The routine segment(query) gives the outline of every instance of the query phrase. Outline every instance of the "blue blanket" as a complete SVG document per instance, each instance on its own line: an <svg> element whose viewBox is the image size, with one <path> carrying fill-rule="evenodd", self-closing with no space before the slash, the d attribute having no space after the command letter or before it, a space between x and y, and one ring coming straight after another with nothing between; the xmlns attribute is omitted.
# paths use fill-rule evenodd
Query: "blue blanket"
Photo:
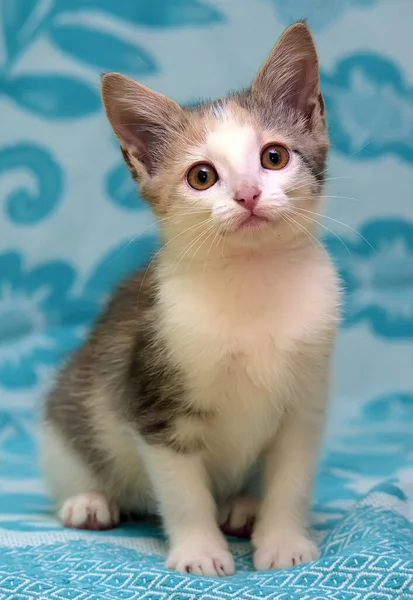
<svg viewBox="0 0 413 600"><path fill-rule="evenodd" d="M411 30L413 3L401 0L133 0L0 0L0 598L18 600L54 598L76 600L142 599L155 600L277 599L282 600L380 600L413 598L413 79ZM322 83L327 105L332 148L326 192L328 216L321 221L326 243L336 260L345 285L344 319L336 355L331 411L314 496L312 524L323 554L319 561L288 570L254 573L249 543L232 541L239 571L233 578L211 579L173 573L164 568L165 543L160 530L152 523L130 523L110 532L65 531L55 520L39 473L36 456L36 428L42 401L58 363L79 344L115 283L133 268L139 268L157 245L154 222L130 179L99 103L99 72L117 69L185 103L247 85L285 25L307 15L321 54Z"/></svg>

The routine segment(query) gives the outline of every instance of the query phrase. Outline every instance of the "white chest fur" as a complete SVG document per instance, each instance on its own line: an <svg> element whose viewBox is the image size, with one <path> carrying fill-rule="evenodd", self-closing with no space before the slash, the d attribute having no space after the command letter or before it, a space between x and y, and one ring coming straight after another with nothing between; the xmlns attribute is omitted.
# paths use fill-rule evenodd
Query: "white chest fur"
<svg viewBox="0 0 413 600"><path fill-rule="evenodd" d="M223 471L223 481L236 480L254 461L275 430L283 410L290 400L287 391L286 373L290 371L294 354L301 343L315 341L331 319L336 319L337 287L334 272L327 257L319 250L307 251L306 255L273 256L227 265L217 269L201 267L183 275L179 274L165 279L161 287L161 296L163 308L163 329L173 358L186 375L190 393L190 402L200 407L218 411L213 427L201 433L208 442L209 452L207 460L214 472L214 479L220 479L219 471Z"/></svg>

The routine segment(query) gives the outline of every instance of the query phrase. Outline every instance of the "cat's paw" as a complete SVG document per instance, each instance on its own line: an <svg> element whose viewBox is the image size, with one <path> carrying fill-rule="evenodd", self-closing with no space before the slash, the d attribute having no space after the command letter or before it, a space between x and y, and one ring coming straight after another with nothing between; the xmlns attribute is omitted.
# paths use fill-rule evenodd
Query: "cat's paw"
<svg viewBox="0 0 413 600"><path fill-rule="evenodd" d="M225 534L240 537L251 537L253 526L257 512L258 504L256 500L248 496L239 496L223 508L220 512L220 525L222 530Z"/></svg>
<svg viewBox="0 0 413 600"><path fill-rule="evenodd" d="M166 567L170 569L185 573L190 573L195 575L214 576L228 576L235 573L235 564L232 554L218 543L201 539L184 542L172 547L166 561Z"/></svg>
<svg viewBox="0 0 413 600"><path fill-rule="evenodd" d="M256 570L268 570L292 567L297 565L315 560L319 557L319 553L315 544L302 533L283 531L283 532L268 534L261 539L254 542L256 549L254 555L254 565Z"/></svg>
<svg viewBox="0 0 413 600"><path fill-rule="evenodd" d="M103 495L95 493L87 493L69 497L63 504L59 512L59 518L65 527L94 530L105 530L115 527L119 521L119 512L117 506L109 503Z"/></svg>

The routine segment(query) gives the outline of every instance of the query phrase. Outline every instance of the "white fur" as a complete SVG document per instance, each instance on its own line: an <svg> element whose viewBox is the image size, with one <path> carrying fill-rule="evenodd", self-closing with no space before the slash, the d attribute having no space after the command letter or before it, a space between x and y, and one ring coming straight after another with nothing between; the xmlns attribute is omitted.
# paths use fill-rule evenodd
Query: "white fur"
<svg viewBox="0 0 413 600"><path fill-rule="evenodd" d="M41 440L41 461L47 480L47 484L60 509L65 500L72 496L76 496L85 493L91 493L99 491L99 485L90 469L88 469L84 462L74 453L61 436L50 424L43 428Z"/></svg>
<svg viewBox="0 0 413 600"><path fill-rule="evenodd" d="M61 521L67 527L79 528L79 527L95 529L104 529L112 527L118 523L119 519L119 511L116 505L110 506L106 497L100 494L92 493L83 493L76 496L71 496L64 502L59 512L59 517Z"/></svg>
<svg viewBox="0 0 413 600"><path fill-rule="evenodd" d="M307 246L304 251L280 252L242 262L235 261L220 268L192 269L187 273L166 277L161 287L163 320L162 328L169 338L170 350L191 383L191 400L195 405L220 411L212 429L205 428L204 437L209 449L198 466L190 456L185 458L195 470L186 480L197 488L188 490L197 505L195 526L201 543L205 532L214 528L214 516L199 503L198 497L207 497L208 489L201 474L203 465L218 495L224 498L238 492L248 472L263 452L267 459L266 494L259 513L253 540L257 549L255 564L260 569L291 565L316 556L316 548L306 537L307 509L317 454L325 404L329 349L337 316L337 291L335 275L328 259L320 250ZM185 530L182 520L193 522L186 507L185 517L177 515L175 504L182 506L181 494L174 475L169 484L154 463L151 468L152 478L162 487L167 503L161 508L165 519ZM287 421L284 414L287 409L290 415ZM169 534L174 545L174 534Z"/></svg>

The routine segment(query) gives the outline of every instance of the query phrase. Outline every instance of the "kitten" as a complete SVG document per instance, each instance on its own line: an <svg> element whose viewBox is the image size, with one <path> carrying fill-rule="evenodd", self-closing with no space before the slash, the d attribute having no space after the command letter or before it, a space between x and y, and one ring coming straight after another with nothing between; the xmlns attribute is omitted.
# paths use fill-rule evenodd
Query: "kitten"
<svg viewBox="0 0 413 600"><path fill-rule="evenodd" d="M97 529L115 526L122 512L160 513L170 544L167 566L178 571L209 575L232 575L234 562L218 523L226 521L226 529L239 529L255 519L252 535L256 570L286 567L317 558L317 549L307 535L307 510L326 404L330 356L338 318L338 284L331 262L316 238L318 214L328 142L316 51L308 26L299 22L286 30L248 90L188 109L120 74L110 73L103 77L102 92L107 115L119 140L125 160L158 219L164 245L145 272L136 274L119 288L86 342L63 369L45 405L44 462L47 479L58 505L60 519L66 526ZM256 501L244 495L248 480L262 469L262 499L256 512Z"/></svg>

